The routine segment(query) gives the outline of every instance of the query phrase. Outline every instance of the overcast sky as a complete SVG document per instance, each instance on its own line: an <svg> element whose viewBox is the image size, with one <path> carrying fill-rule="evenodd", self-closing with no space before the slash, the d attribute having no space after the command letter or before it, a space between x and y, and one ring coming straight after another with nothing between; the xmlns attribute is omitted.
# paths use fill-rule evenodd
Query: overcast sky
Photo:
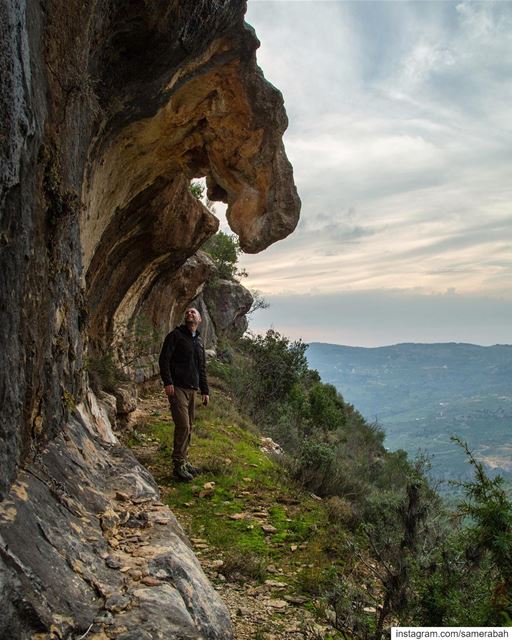
<svg viewBox="0 0 512 640"><path fill-rule="evenodd" d="M393 2L249 0L246 21L254 27L261 43L257 59L267 78L283 92L290 125L284 140L302 203L302 220L294 234L260 254L241 258L250 276L243 284L260 290L272 306L253 317L252 328L261 331L271 326L291 337L371 347L399 342L465 341L483 344L512 343L512 2L397 1Z"/></svg>

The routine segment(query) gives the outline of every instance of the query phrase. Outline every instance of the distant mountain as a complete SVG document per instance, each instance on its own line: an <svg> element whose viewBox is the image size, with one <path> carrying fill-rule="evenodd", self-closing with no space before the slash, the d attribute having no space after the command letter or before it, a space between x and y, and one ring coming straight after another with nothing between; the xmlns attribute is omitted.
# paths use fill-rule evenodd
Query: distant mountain
<svg viewBox="0 0 512 640"><path fill-rule="evenodd" d="M352 403L368 420L378 422L386 432L385 446L393 450L401 448L413 456L419 449L432 455L432 474L441 480L468 478L469 467L460 448L449 440L452 433L461 436L490 469L512 479L512 345L498 345L487 347L461 343L429 344L406 343L376 348L353 347L321 343L311 343L307 352L310 367L319 371L323 381L333 384L348 402Z"/></svg>

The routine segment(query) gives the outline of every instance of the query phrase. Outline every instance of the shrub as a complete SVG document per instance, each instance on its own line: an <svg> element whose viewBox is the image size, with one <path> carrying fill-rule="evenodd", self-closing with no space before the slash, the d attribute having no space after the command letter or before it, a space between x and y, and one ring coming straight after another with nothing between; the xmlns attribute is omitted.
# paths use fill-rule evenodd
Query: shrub
<svg viewBox="0 0 512 640"><path fill-rule="evenodd" d="M237 264L241 250L238 239L235 235L229 235L221 231L219 231L205 242L201 248L211 256L216 268L216 278L220 279L236 281L248 274L244 270L239 270ZM208 284L215 287L215 278Z"/></svg>
<svg viewBox="0 0 512 640"><path fill-rule="evenodd" d="M208 362L208 372L211 377L216 377L225 382L229 383L232 377L232 369L230 365L218 359L213 359Z"/></svg>
<svg viewBox="0 0 512 640"><path fill-rule="evenodd" d="M354 514L351 503L347 500L338 496L331 496L325 503L329 521L335 524L342 525L348 525L353 522Z"/></svg>
<svg viewBox="0 0 512 640"><path fill-rule="evenodd" d="M302 374L307 370L307 362L305 356L306 345L300 341L292 342L273 330L268 330L264 337L260 335L243 338L240 343L243 352L246 356L243 368L239 368L237 378L237 389L239 398L254 418L267 423L275 420L279 413L278 406L287 401L294 386L300 379Z"/></svg>
<svg viewBox="0 0 512 640"><path fill-rule="evenodd" d="M503 485L503 478L499 475L492 479L485 472L483 465L476 459L466 443L457 437L451 438L463 448L475 474L473 480L460 483L464 489L466 498L459 506L460 513L470 519L467 538L467 552L478 565L487 557L494 575L494 587L489 606L489 620L486 624L499 624L512 616L512 502Z"/></svg>
<svg viewBox="0 0 512 640"><path fill-rule="evenodd" d="M252 552L245 550L242 551L237 549L231 551L225 556L223 565L221 570L224 575L232 580L238 580L244 582L246 578L261 581L266 577L266 564L264 559Z"/></svg>
<svg viewBox="0 0 512 640"><path fill-rule="evenodd" d="M218 455L212 454L201 461L201 467L204 473L210 473L215 476L226 476L229 472L232 465L232 461L226 457Z"/></svg>
<svg viewBox="0 0 512 640"><path fill-rule="evenodd" d="M323 595L332 582L333 576L331 571L322 568L315 565L305 567L298 573L297 578L298 583L302 592L315 596Z"/></svg>
<svg viewBox="0 0 512 640"><path fill-rule="evenodd" d="M311 423L315 425L324 432L329 431L333 431L346 423L345 409L345 405L341 397L333 385L316 382L311 387L308 394L309 408L309 416Z"/></svg>
<svg viewBox="0 0 512 640"><path fill-rule="evenodd" d="M325 443L319 442L312 439L307 439L302 443L296 463L297 467L295 477L310 490L323 496L325 487L329 477L331 476L334 464L334 448Z"/></svg>

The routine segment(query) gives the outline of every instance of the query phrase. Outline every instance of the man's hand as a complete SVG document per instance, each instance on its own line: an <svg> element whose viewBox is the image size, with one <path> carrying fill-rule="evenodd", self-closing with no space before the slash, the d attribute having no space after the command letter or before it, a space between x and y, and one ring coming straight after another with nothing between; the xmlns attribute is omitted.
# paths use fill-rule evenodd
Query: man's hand
<svg viewBox="0 0 512 640"><path fill-rule="evenodd" d="M174 389L174 385L166 385L164 388L164 390L167 396L174 396L175 391Z"/></svg>
<svg viewBox="0 0 512 640"><path fill-rule="evenodd" d="M202 398L202 404L205 406L207 406L209 402L209 395L204 395L203 393Z"/></svg>

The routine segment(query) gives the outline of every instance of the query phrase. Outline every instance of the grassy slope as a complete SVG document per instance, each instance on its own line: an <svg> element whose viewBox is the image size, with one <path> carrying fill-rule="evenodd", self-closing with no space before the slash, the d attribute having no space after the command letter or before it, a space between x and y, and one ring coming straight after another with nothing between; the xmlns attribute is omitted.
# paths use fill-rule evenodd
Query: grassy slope
<svg viewBox="0 0 512 640"><path fill-rule="evenodd" d="M213 389L210 407L198 407L190 454L191 461L204 469L204 473L192 483L176 483L172 478L172 422L167 410L161 410L154 393L149 392L144 401L147 417L138 424L128 443L149 467L161 487L164 498L185 528L192 539L213 549L224 562L219 579L250 581L256 584L270 578L276 581L284 580L289 586L286 593L304 601L303 606L314 611L321 617L327 609L320 596L338 573L353 574L355 561L342 526L330 521L327 505L304 491L293 482L282 465L260 450L260 437L255 427L238 413L228 395L218 387ZM283 590L269 586L269 594L276 598L283 597Z"/></svg>

